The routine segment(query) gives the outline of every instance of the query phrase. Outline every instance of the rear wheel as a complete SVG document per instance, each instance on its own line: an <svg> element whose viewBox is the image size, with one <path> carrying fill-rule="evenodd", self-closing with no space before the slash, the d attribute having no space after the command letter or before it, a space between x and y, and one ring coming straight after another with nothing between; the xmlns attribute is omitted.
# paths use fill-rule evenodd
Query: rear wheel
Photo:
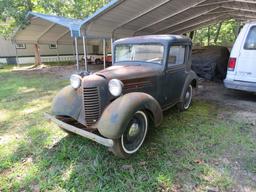
<svg viewBox="0 0 256 192"><path fill-rule="evenodd" d="M178 105L177 106L180 111L183 111L188 110L191 105L192 101L192 99L193 89L191 83L187 88L184 95L183 94L182 102L178 103Z"/></svg>
<svg viewBox="0 0 256 192"><path fill-rule="evenodd" d="M135 153L139 150L143 143L145 139L148 129L148 118L147 114L143 111L137 111L133 116L129 122L122 136L118 139L114 141L114 145L112 149L113 153L118 156L122 158L126 158Z"/></svg>

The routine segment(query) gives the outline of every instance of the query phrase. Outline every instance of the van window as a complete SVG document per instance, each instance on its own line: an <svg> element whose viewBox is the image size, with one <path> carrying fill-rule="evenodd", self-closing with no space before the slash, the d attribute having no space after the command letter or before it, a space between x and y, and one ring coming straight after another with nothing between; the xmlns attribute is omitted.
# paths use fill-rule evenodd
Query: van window
<svg viewBox="0 0 256 192"><path fill-rule="evenodd" d="M244 49L255 50L256 50L256 26L255 26L251 28L246 40L244 47Z"/></svg>

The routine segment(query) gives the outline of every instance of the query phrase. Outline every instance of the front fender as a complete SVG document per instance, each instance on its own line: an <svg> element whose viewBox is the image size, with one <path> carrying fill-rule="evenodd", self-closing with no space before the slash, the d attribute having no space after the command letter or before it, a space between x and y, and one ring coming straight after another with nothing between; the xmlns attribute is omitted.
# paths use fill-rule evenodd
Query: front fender
<svg viewBox="0 0 256 192"><path fill-rule="evenodd" d="M155 126L160 125L163 117L162 110L158 102L151 96L147 94L143 93L133 92L135 93L129 93L120 97L114 101L106 108L101 117L98 123L98 129L101 134L105 137L112 139L116 139L120 138L130 120L136 111L140 110L144 110L149 111L153 118Z"/></svg>
<svg viewBox="0 0 256 192"><path fill-rule="evenodd" d="M80 112L82 107L81 102L82 104L82 97L80 96L79 95L77 91L70 86L66 86L68 87L64 87L55 97L52 104L52 111L53 115L58 116L68 116L78 120Z"/></svg>

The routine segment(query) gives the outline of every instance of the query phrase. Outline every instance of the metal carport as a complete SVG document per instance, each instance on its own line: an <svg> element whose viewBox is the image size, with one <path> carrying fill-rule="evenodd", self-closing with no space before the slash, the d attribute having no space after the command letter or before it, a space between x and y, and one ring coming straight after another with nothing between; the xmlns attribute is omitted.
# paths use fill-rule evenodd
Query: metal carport
<svg viewBox="0 0 256 192"><path fill-rule="evenodd" d="M26 17L25 25L21 26L14 34L13 39L16 43L28 43L37 45L40 44L49 44L53 43L57 45L73 45L75 40L75 45L76 59L77 69L79 69L78 56L78 44L83 44L85 53L85 43L84 39L79 39L80 35L80 27L82 20L77 19L73 19L62 17L37 13L33 12L29 12Z"/></svg>
<svg viewBox="0 0 256 192"><path fill-rule="evenodd" d="M88 18L84 20L81 26L82 34L89 38L110 38L117 39L122 37L152 34L163 34L167 33L176 34L181 34L192 31L198 28L224 20L231 19L244 20L246 21L256 19L256 0L175 0L117 0L113 0L107 5Z"/></svg>
<svg viewBox="0 0 256 192"><path fill-rule="evenodd" d="M76 37L80 36L80 25L83 20L79 20L62 17L37 13L33 12L29 12L26 17L26 22L25 26L21 26L14 35L16 42L34 43L45 44L53 43L64 44L73 44L73 38L71 37Z"/></svg>
<svg viewBox="0 0 256 192"><path fill-rule="evenodd" d="M14 38L18 42L43 43L72 44L74 39L76 44L76 51L77 67L79 70L77 47L77 43L83 43L85 58L86 56L85 39L102 39L105 46L105 39L116 39L124 37L141 35L156 34L183 34L208 25L232 18L238 20L246 21L256 19L256 0L169 0L112 0L112 1L89 17L83 20L79 20L30 12L27 16L28 23L24 29L20 28L15 34ZM105 51L104 49L104 67L105 65ZM87 65L85 59L85 67Z"/></svg>

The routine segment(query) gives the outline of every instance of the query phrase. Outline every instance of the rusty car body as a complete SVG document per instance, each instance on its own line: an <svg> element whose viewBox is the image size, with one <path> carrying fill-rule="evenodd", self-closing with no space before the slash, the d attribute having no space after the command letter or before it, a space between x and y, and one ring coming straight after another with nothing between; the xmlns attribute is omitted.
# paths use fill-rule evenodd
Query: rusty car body
<svg viewBox="0 0 256 192"><path fill-rule="evenodd" d="M117 40L113 45L113 66L89 75L87 72L71 76L71 84L60 91L54 99L52 107L52 115L47 115L47 118L58 124L60 128L83 136L106 146L117 155L120 157L128 157L138 151L142 144L145 138L150 124L154 127L159 126L163 118L163 111L175 105L182 111L190 107L192 96L192 88L197 86L197 76L191 69L191 62L190 60L192 44L190 39L184 36L168 35L154 35L148 36L133 37Z"/></svg>

